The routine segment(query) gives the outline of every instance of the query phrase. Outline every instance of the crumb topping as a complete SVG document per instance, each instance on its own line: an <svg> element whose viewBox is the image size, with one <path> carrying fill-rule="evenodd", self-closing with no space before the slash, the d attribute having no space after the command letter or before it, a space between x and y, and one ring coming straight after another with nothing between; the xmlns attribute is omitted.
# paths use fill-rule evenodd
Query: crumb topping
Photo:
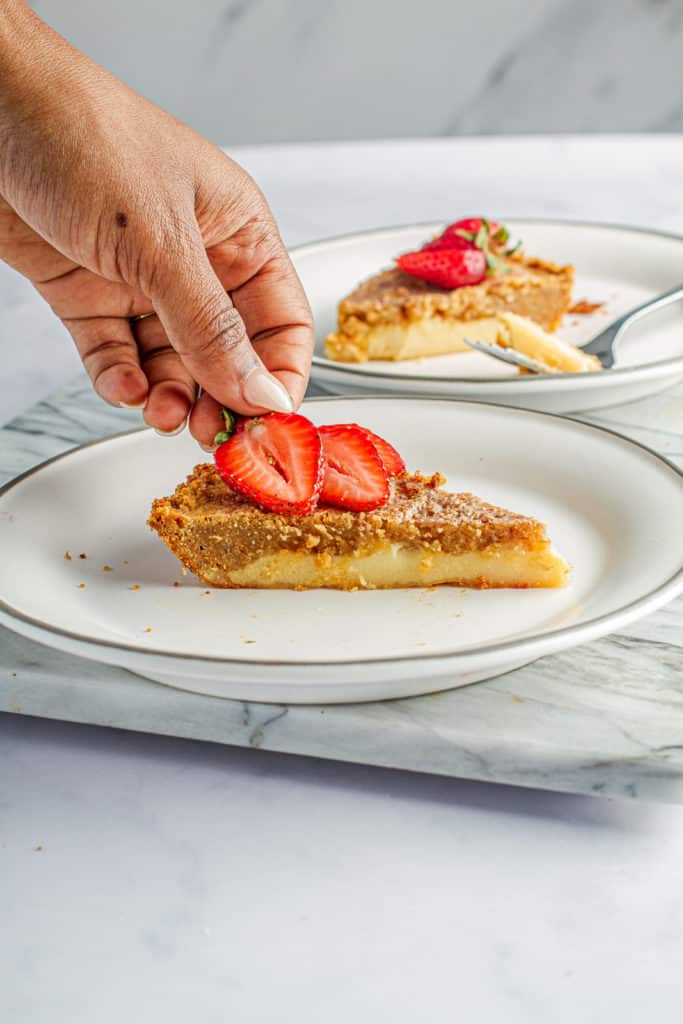
<svg viewBox="0 0 683 1024"><path fill-rule="evenodd" d="M446 479L439 473L429 476L405 474L392 480L389 499L383 507L370 512L350 512L321 505L310 514L290 516L264 511L227 487L211 464L198 465L186 481L177 488L173 496L155 500L148 523L188 566L199 558L211 563L236 569L266 554L284 550L314 553L322 565L333 556L346 554L365 555L386 544L453 553L479 550L490 545L514 543L529 549L547 541L544 527L538 521L489 504L469 493L453 494L442 489Z"/></svg>

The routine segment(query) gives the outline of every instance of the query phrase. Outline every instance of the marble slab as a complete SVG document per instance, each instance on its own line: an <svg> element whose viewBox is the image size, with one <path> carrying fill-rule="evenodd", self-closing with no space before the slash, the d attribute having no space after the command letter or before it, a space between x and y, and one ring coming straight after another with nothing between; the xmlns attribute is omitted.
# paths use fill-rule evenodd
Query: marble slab
<svg viewBox="0 0 683 1024"><path fill-rule="evenodd" d="M516 671L470 687L417 698L369 704L328 707L251 704L197 696L149 682L123 670L61 654L0 629L0 710L16 713L404 769L576 793L683 802L683 598L651 616L599 641L539 660ZM110 409L95 397L86 379L80 377L0 431L0 478L8 479L41 460L86 441L127 429L140 421L137 412ZM683 385L661 395L580 418L619 430L683 465Z"/></svg>

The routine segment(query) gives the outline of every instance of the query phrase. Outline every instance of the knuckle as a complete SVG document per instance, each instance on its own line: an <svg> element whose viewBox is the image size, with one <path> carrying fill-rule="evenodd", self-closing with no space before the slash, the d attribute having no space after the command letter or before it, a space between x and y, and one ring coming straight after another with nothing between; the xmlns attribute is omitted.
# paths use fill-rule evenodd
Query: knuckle
<svg viewBox="0 0 683 1024"><path fill-rule="evenodd" d="M229 304L227 298L219 304L215 299L210 300L193 314L189 325L193 336L197 340L191 349L178 349L180 356L187 355L203 358L226 355L243 345L247 340L244 325L240 315L234 306Z"/></svg>

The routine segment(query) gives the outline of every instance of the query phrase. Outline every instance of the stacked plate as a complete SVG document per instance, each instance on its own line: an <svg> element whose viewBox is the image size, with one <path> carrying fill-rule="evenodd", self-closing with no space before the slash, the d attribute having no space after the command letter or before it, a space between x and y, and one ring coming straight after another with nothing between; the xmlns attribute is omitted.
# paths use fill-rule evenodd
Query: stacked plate
<svg viewBox="0 0 683 1024"><path fill-rule="evenodd" d="M451 489L476 493L487 500L539 518L573 569L570 586L554 591L463 591L457 588L356 592L221 591L208 589L193 577L180 575L178 563L144 525L153 498L170 493L198 461L198 448L188 435L169 442L148 431L133 432L77 449L32 470L0 490L0 622L26 636L59 649L121 666L175 687L231 698L282 703L360 701L404 696L468 684L620 628L659 607L683 589L683 481L680 471L656 454L616 434L536 410L563 411L615 403L666 387L683 373L683 309L676 307L623 340L615 369L592 375L522 378L477 353L411 363L346 366L327 361L320 346L314 359L313 377L327 389L347 392L345 397L309 400L302 411L318 424L359 421L398 447L410 468L446 473ZM683 260L683 239L617 228L530 222L510 225L532 251L577 265L577 294L606 305L568 330L568 340L585 341L619 312L674 285ZM314 309L321 339L334 324L338 300L360 281L439 230L436 224L363 234L301 247L293 255Z"/></svg>

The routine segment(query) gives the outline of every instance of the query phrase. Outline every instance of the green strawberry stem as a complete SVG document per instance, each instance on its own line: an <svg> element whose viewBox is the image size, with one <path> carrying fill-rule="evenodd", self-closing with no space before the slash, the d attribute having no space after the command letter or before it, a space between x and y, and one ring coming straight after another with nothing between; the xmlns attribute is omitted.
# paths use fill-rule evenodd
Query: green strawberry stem
<svg viewBox="0 0 683 1024"><path fill-rule="evenodd" d="M237 415L229 409L222 407L221 414L225 422L225 429L216 434L213 441L214 445L219 446L231 439L235 432L237 421Z"/></svg>

